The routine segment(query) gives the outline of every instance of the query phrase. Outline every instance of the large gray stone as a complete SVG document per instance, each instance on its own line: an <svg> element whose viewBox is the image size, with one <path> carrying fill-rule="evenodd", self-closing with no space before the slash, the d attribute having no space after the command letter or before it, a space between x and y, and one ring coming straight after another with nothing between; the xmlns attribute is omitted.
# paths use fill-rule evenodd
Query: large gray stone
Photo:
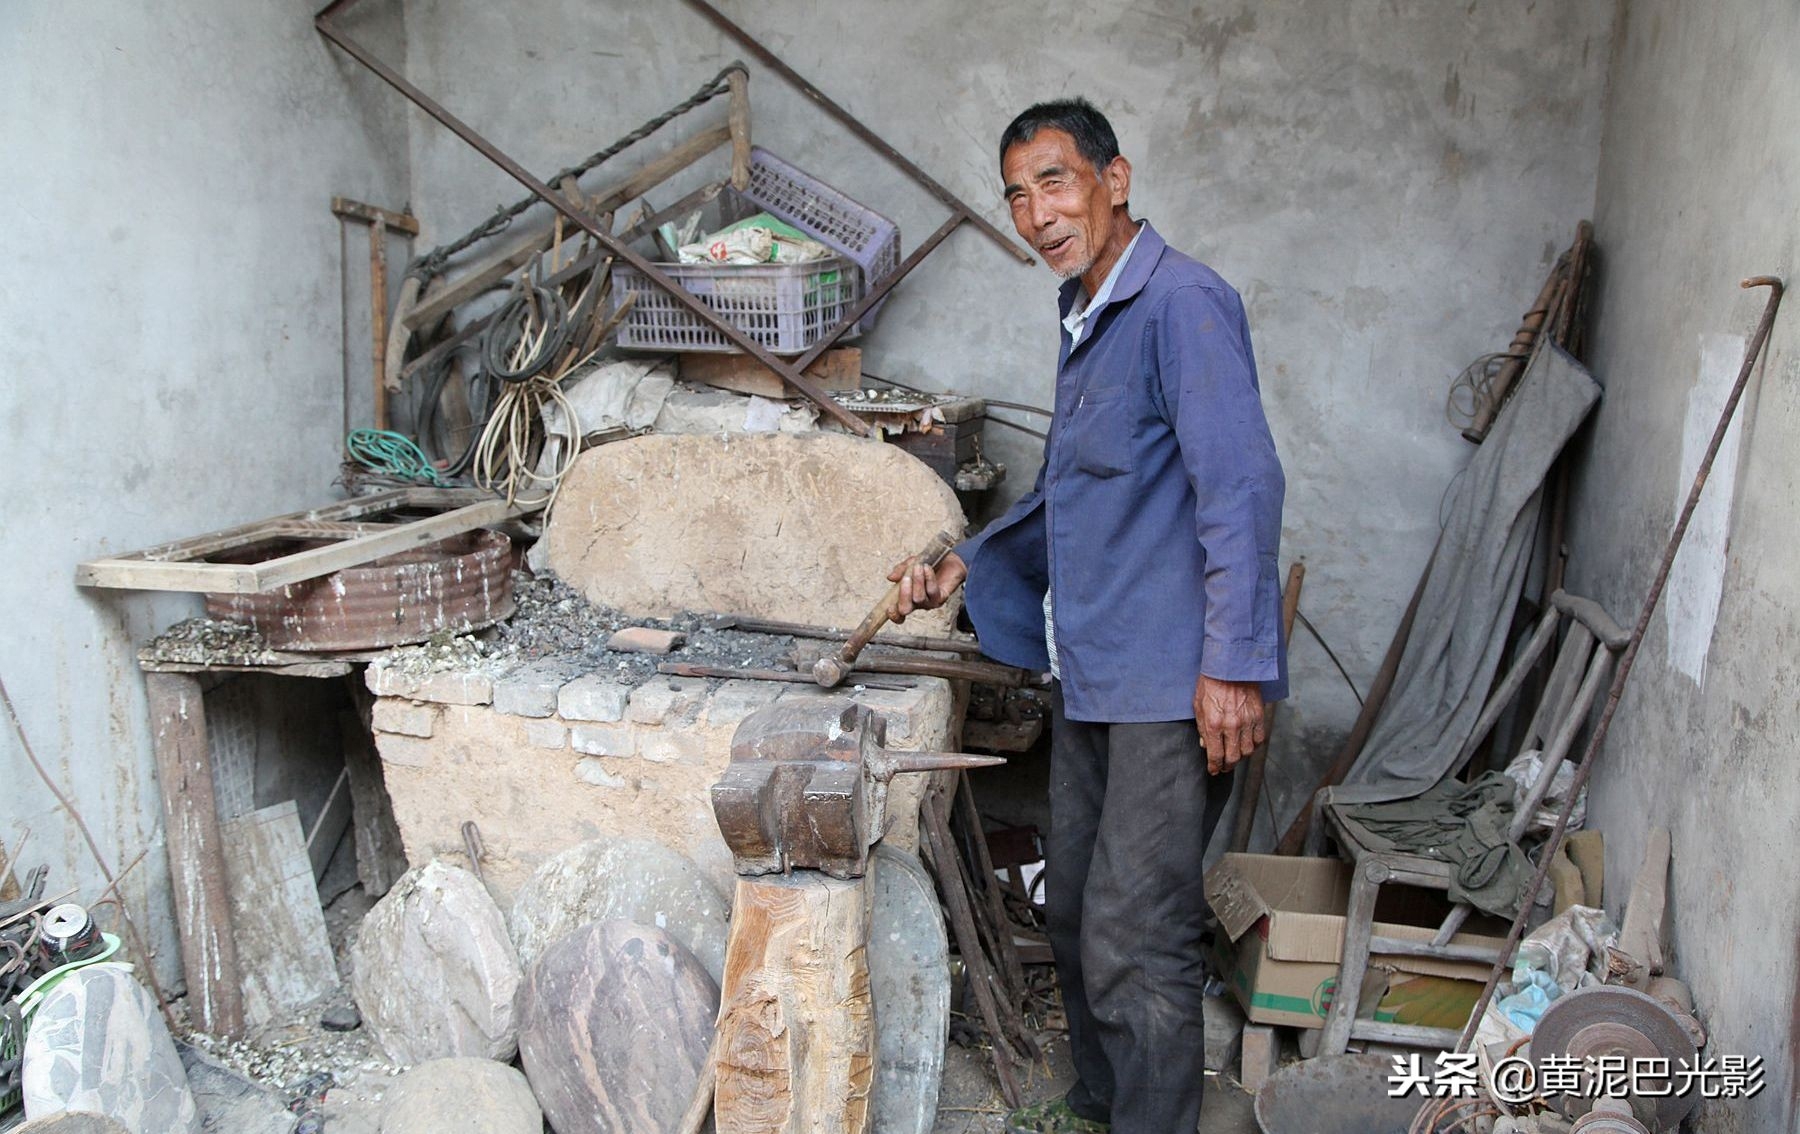
<svg viewBox="0 0 1800 1134"><path fill-rule="evenodd" d="M517 1049L512 1004L522 973L501 912L479 879L458 867L436 861L405 874L366 916L352 951L352 994L369 1030L390 1058L403 1065L464 1055L508 1062Z"/></svg>
<svg viewBox="0 0 1800 1134"><path fill-rule="evenodd" d="M286 1107L282 1098L185 1043L178 1043L177 1047L201 1115L201 1129L208 1134L292 1134L300 1119Z"/></svg>
<svg viewBox="0 0 1800 1134"><path fill-rule="evenodd" d="M550 569L592 601L637 615L666 616L685 610L727 611L781 620L843 626L856 626L885 587L887 570L946 528L959 536L966 522L953 490L921 461L896 447L827 432L797 435L648 435L588 449L564 479L542 541ZM944 633L954 625L959 599L937 610L917 613L906 621L909 632Z"/></svg>
<svg viewBox="0 0 1800 1134"><path fill-rule="evenodd" d="M670 935L658 929L616 920L587 925L551 943L528 973L519 996L520 1056L534 1092L556 1134L669 1134L688 1105L703 1068L719 1005L719 989L697 959Z"/></svg>
<svg viewBox="0 0 1800 1134"><path fill-rule="evenodd" d="M919 861L911 852L877 844L870 876L874 887L868 950L868 963L877 1034L876 1078L872 1091L872 1127L881 1134L925 1134L933 1128L943 1072L950 1011L950 984L947 937L933 881Z"/></svg>
<svg viewBox="0 0 1800 1134"><path fill-rule="evenodd" d="M551 941L587 923L619 919L662 929L698 958L715 983L721 982L728 931L729 904L688 857L654 840L633 838L595 839L548 858L520 889L514 901L509 924L522 966L528 969Z"/></svg>
<svg viewBox="0 0 1800 1134"><path fill-rule="evenodd" d="M34 1013L23 1049L22 1085L26 1115L32 1120L65 1111L84 1111L113 1118L134 1134L201 1134L199 1111L178 1052L154 1001L123 964L101 963L70 972L48 992Z"/></svg>
<svg viewBox="0 0 1800 1134"><path fill-rule="evenodd" d="M388 1090L382 1103L380 1134L542 1134L543 1114L523 1073L508 1065L474 1057L428 1061L407 1071Z"/></svg>
<svg viewBox="0 0 1800 1134"><path fill-rule="evenodd" d="M89 1112L65 1112L28 1121L11 1129L10 1134L132 1134L128 1127L109 1117Z"/></svg>

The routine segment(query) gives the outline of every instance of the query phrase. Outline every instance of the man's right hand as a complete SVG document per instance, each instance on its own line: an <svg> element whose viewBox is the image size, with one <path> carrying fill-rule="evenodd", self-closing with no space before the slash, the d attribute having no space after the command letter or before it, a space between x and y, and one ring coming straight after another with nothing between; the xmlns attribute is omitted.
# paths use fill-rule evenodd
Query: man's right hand
<svg viewBox="0 0 1800 1134"><path fill-rule="evenodd" d="M887 579L899 583L895 600L889 611L889 617L895 623L902 623L908 614L916 610L934 609L942 605L967 578L967 566L955 552L949 552L942 559L935 570L917 561L917 556L908 557L889 571Z"/></svg>

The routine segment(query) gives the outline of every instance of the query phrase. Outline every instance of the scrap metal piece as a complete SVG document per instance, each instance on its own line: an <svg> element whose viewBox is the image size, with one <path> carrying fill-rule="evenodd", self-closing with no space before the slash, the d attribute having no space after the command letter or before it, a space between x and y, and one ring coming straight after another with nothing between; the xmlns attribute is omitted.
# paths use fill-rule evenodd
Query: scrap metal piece
<svg viewBox="0 0 1800 1134"><path fill-rule="evenodd" d="M799 868L816 869L837 878L860 878L867 870L868 851L884 831L887 784L895 775L912 772L983 767L1005 762L999 758L935 752L889 752L885 746L885 724L870 708L847 699L819 697L773 704L744 719L733 736L730 765L711 790L718 826L733 854L737 873L752 876Z"/></svg>
<svg viewBox="0 0 1800 1134"><path fill-rule="evenodd" d="M1580 1066L1590 1059L1622 1056L1629 1067L1634 1060L1659 1059L1670 1071L1671 1077L1644 1079L1645 1089L1639 1097L1655 1104L1651 1124L1658 1129L1672 1130L1700 1102L1698 1092L1675 1095L1672 1080L1685 1059L1687 1067L1697 1067L1700 1050L1678 1012L1661 1000L1624 986L1604 985L1574 991L1554 1001L1542 1016L1531 1036L1531 1058L1541 1077L1547 1060L1554 1059L1566 1066L1570 1057ZM1574 1118L1587 1111L1594 1100L1571 1093L1558 1098L1565 1114ZM1661 1098L1651 1098L1664 1086L1670 1088Z"/></svg>

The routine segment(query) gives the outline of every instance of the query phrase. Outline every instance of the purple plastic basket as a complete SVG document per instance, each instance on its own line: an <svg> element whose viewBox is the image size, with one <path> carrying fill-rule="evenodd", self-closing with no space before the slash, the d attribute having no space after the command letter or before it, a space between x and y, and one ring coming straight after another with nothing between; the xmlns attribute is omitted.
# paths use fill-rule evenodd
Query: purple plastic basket
<svg viewBox="0 0 1800 1134"><path fill-rule="evenodd" d="M838 255L803 263L732 266L717 264L661 264L660 269L753 341L774 354L800 354L818 342L860 300L862 278L854 266ZM621 348L666 351L734 352L739 349L682 303L628 264L613 264L613 309L635 295L633 306L619 326L617 342Z"/></svg>
<svg viewBox="0 0 1800 1134"><path fill-rule="evenodd" d="M744 194L760 208L802 230L854 262L861 270L865 289L870 289L897 270L901 260L898 224L858 203L847 195L762 148L753 146L750 182ZM858 325L861 331L871 330L885 297L868 311Z"/></svg>

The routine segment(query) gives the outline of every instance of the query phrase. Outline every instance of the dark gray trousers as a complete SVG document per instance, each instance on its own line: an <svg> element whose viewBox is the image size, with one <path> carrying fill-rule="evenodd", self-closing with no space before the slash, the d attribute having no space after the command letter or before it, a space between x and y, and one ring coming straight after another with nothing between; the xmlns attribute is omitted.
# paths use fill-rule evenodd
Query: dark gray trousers
<svg viewBox="0 0 1800 1134"><path fill-rule="evenodd" d="M1078 1081L1069 1094L1069 1104L1080 1116L1111 1122L1114 1134L1190 1134L1197 1126L1204 1084L1203 855L1231 787L1229 778L1209 778L1194 721L1106 724L1066 720L1059 688L1054 699L1050 784L1051 828L1046 843L1046 915Z"/></svg>

